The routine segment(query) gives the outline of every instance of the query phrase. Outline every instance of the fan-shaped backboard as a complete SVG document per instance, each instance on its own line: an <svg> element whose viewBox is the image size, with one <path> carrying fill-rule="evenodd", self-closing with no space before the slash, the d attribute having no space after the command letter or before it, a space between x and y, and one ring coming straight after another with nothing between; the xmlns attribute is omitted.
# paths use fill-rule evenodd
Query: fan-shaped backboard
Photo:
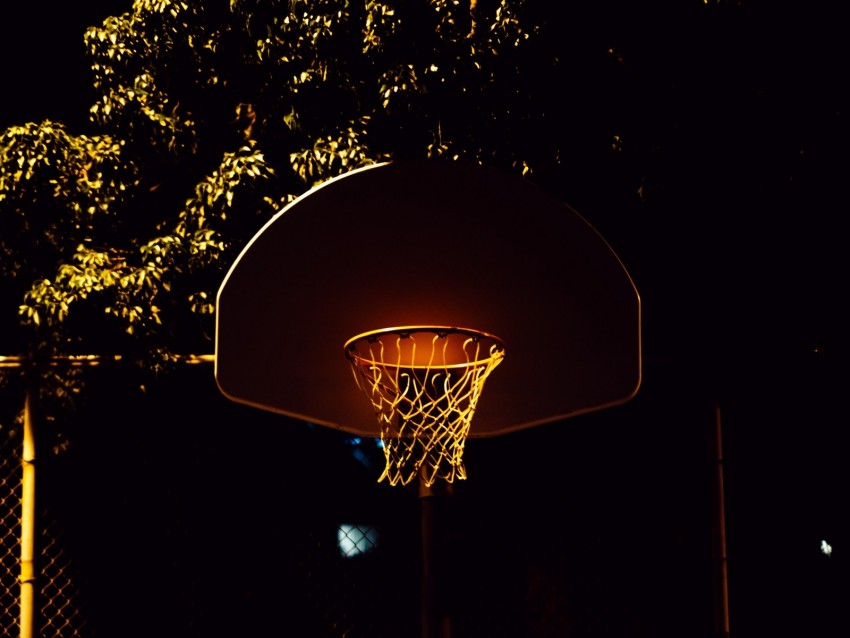
<svg viewBox="0 0 850 638"><path fill-rule="evenodd" d="M394 326L429 325L469 328L495 335L506 343L505 359L489 378L472 421L470 437L494 436L627 402L637 391L641 380L640 298L628 273L606 241L577 212L524 179L490 168L443 162L392 162L354 171L324 183L291 203L261 229L234 263L218 293L215 374L220 390L232 400L359 435L378 436L379 428L370 403L357 386L342 347L351 336Z"/></svg>

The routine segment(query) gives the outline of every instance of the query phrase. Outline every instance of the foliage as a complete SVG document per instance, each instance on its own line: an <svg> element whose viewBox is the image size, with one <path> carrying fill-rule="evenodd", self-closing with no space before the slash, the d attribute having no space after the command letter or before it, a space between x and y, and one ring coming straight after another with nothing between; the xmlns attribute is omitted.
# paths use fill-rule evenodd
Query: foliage
<svg viewBox="0 0 850 638"><path fill-rule="evenodd" d="M525 173L531 169L523 127L534 118L523 83L526 47L537 29L523 26L521 0L429 0L350 3L345 0L232 0L226 3L191 3L180 0L135 0L129 10L87 30L84 38L97 97L90 109L91 135L73 134L59 122L28 123L0 134L0 278L19 295L19 319L25 331L20 351L44 361L57 354L118 354L159 372L181 353L210 352L216 292L228 267L260 226L301 193L342 172L394 158L425 157L498 165Z"/></svg>

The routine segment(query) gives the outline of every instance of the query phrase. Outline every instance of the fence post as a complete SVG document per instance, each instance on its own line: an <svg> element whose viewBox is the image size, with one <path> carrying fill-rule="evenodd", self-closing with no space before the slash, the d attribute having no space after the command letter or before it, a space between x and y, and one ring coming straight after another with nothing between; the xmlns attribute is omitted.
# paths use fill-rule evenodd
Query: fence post
<svg viewBox="0 0 850 638"><path fill-rule="evenodd" d="M728 563L726 541L726 528L724 494L724 464L721 411L718 403L715 408L713 451L715 463L715 514L714 518L715 530L715 605L716 633L719 638L730 638L729 610L728 571Z"/></svg>
<svg viewBox="0 0 850 638"><path fill-rule="evenodd" d="M35 436L35 418L34 409L36 398L36 391L33 384L29 384L25 395L22 465L21 532L20 563L20 638L33 638L35 590L35 565L34 561L35 543L35 462L36 453Z"/></svg>

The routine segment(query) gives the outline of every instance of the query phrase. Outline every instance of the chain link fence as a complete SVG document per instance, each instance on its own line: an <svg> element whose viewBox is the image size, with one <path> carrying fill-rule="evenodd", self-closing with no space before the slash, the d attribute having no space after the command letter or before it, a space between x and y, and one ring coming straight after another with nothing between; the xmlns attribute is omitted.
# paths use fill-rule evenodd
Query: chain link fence
<svg viewBox="0 0 850 638"><path fill-rule="evenodd" d="M83 638L86 623L78 603L78 593L69 556L62 546L62 532L59 523L52 519L49 512L41 511L37 518L36 601L37 635L43 638ZM21 438L16 430L0 430L7 433L0 444L0 554L0 602L3 612L0 622L0 633L10 636L17 635L21 612L20 604L21 506L22 481Z"/></svg>
<svg viewBox="0 0 850 638"><path fill-rule="evenodd" d="M19 452L20 445L19 437L12 436L5 430L0 430L5 435L0 442L0 611L0 634L7 636L16 635L19 617L19 560L20 554L21 466Z"/></svg>
<svg viewBox="0 0 850 638"><path fill-rule="evenodd" d="M129 375L106 369L88 375L85 405L62 421L64 446L43 445L37 464L37 636L47 638L214 638L225 636L320 638L408 638L420 635L421 513L416 487L378 484L384 458L376 442L234 404L219 395L208 368L196 367L142 392ZM692 548L708 541L709 520L702 517L697 464L676 466L679 482L664 489L688 489L687 495L659 492L661 467L651 472L628 451L637 448L632 427L608 423L608 427L550 428L496 440L470 441L465 457L471 479L457 484L440 535L453 633L456 637L711 636L710 563ZM20 436L6 436L0 446L0 635L18 636L21 484ZM703 453L680 438L678 444L684 459ZM614 434L629 443L613 448L605 442ZM37 431L43 440L56 435L46 426Z"/></svg>
<svg viewBox="0 0 850 638"><path fill-rule="evenodd" d="M87 407L62 423L64 446L53 446L57 432L38 429L37 477L35 635L41 638L102 638L145 636L205 637L227 635L379 636L416 635L418 609L416 563L404 564L418 554L415 495L408 493L409 530L375 508L375 476L367 478L369 459L354 460L352 440L303 423L265 417L223 400L208 386L198 395L197 373L190 373L188 387L179 385L160 394L129 392L107 374L89 374ZM4 427L0 461L0 635L19 636L22 491L21 434L15 427ZM353 467L364 482L365 496L339 476ZM411 575L402 583L382 577L401 568ZM328 472L323 459L335 456L349 460ZM327 455L320 449L323 444L333 448Z"/></svg>

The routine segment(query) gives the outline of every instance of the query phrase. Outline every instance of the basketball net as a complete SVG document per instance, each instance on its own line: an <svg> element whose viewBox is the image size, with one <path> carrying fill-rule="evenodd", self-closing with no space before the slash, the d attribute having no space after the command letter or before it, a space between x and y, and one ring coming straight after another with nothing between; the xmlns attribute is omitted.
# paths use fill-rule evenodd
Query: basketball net
<svg viewBox="0 0 850 638"><path fill-rule="evenodd" d="M406 484L417 478L428 487L440 478L450 482L467 478L462 457L472 418L486 378L504 357L504 344L497 337L469 329L422 326L384 329L358 335L345 343L344 350L352 368L357 385L368 397L378 418L386 465L378 481L388 480L391 485Z"/></svg>

